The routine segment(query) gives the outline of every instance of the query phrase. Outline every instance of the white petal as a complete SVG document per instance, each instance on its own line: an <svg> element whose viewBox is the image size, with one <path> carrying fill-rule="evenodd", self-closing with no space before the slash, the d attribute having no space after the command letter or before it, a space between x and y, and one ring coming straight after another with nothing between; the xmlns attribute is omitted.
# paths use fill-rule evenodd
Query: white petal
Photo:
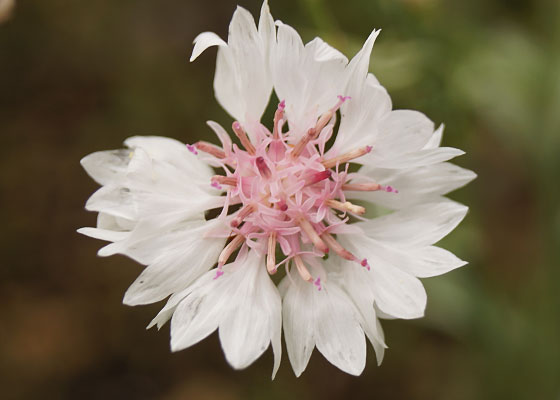
<svg viewBox="0 0 560 400"><path fill-rule="evenodd" d="M141 149L148 155L150 159L155 161L155 166L165 165L170 166L165 170L170 172L170 167L174 167L174 174L189 179L184 183L195 183L207 187L210 179L214 173L211 167L206 164L188 150L185 144L171 138L151 136L137 136L126 139L125 144L132 149Z"/></svg>
<svg viewBox="0 0 560 400"><path fill-rule="evenodd" d="M231 295L232 288L222 284L214 280L215 272L210 270L194 284L189 293L177 306L173 314L171 322L171 347L172 351L179 351L195 344L209 335L218 328L219 321L230 309L227 298Z"/></svg>
<svg viewBox="0 0 560 400"><path fill-rule="evenodd" d="M348 95L351 97L342 107L341 112L342 114L340 128L333 148L339 154L345 153L358 148L370 145L373 146L375 143L380 131L381 122L391 111L392 106L391 99L385 89L376 83L371 73L365 82L359 88L357 92L348 91Z"/></svg>
<svg viewBox="0 0 560 400"><path fill-rule="evenodd" d="M154 260L140 275L125 293L123 303L129 305L136 305L153 303L161 300L168 296L185 288L214 265L225 243L225 238L207 238L203 235L216 226L210 222L202 221L196 221L184 225L179 230L175 230L166 234L162 234L150 243L145 243L141 246L149 246L154 249ZM153 242L161 243L160 247Z"/></svg>
<svg viewBox="0 0 560 400"><path fill-rule="evenodd" d="M130 160L130 155L131 151L126 149L117 150L103 151L93 153L83 158L80 162L82 166L86 171L95 181L101 185L115 184L121 181L124 177L126 169Z"/></svg>
<svg viewBox="0 0 560 400"><path fill-rule="evenodd" d="M349 297L355 305L359 313L360 319L360 324L374 348L379 365L383 358L385 347L383 332L377 319L374 304L375 298L371 280L371 273L356 263L330 258L326 263L327 268L333 269L335 263L340 265L342 269L342 273L338 274L337 282L344 288Z"/></svg>
<svg viewBox="0 0 560 400"><path fill-rule="evenodd" d="M438 247L433 246L411 247L404 246L399 243L382 242L370 240L367 245L370 251L375 252L376 256L407 273L420 278L430 277L440 275L467 264L448 251Z"/></svg>
<svg viewBox="0 0 560 400"><path fill-rule="evenodd" d="M417 111L409 110L394 110L382 121L379 128L380 132L375 141L370 157L375 158L387 159L394 158L400 155L416 151L421 150L428 141L434 131L434 123L423 114Z"/></svg>
<svg viewBox="0 0 560 400"><path fill-rule="evenodd" d="M279 294L267 275L263 266L264 258L251 250L245 259L238 259L236 263L224 266L224 275L215 280L215 270L210 271L195 283L191 292L179 303L173 315L171 325L171 343L173 351L181 350L197 342L219 327L220 339L228 362L235 368L245 368L264 352L272 340L277 343L281 328L280 323L281 304Z"/></svg>
<svg viewBox="0 0 560 400"><path fill-rule="evenodd" d="M427 298L425 290L422 284L418 279L407 273L403 272L399 269L384 262L380 259L375 257L369 257L372 264L371 271L373 275L376 300L378 307L386 313L395 317L406 319L419 318L423 316L426 305Z"/></svg>
<svg viewBox="0 0 560 400"><path fill-rule="evenodd" d="M299 377L305 369L308 363L315 346L314 331L314 313L315 309L314 300L313 286L303 281L298 277L294 277L294 284L289 284L289 278L284 278L286 292L283 297L282 314L286 345L289 359L296 376Z"/></svg>
<svg viewBox="0 0 560 400"><path fill-rule="evenodd" d="M447 250L434 246L429 246L409 251L408 255L411 262L402 265L401 269L412 274L413 275L422 278L437 276L443 274L467 264L467 262L463 261Z"/></svg>
<svg viewBox="0 0 560 400"><path fill-rule="evenodd" d="M401 270L396 266L392 264L392 260L385 257L380 253L375 241L362 235L338 235L339 242L351 252L367 259L371 267L371 272L364 269L360 270L361 278L372 288L376 305L385 313L398 318L409 319L423 316L426 304L426 293L421 282L415 277Z"/></svg>
<svg viewBox="0 0 560 400"><path fill-rule="evenodd" d="M251 251L245 263L240 267L244 270L235 272L239 275L244 274L243 279L236 282L235 303L234 310L226 315L220 323L219 336L227 360L234 368L239 369L245 368L257 359L268 347L274 335L281 331L281 301L277 289L270 279L264 267L264 257L258 255L255 251Z"/></svg>
<svg viewBox="0 0 560 400"><path fill-rule="evenodd" d="M128 188L109 185L108 186L104 186L97 190L88 200L85 207L89 211L93 211L102 212L110 215L127 219L134 220L137 218L137 209L130 191Z"/></svg>
<svg viewBox="0 0 560 400"><path fill-rule="evenodd" d="M444 129L444 124L441 124L438 128L432 135L424 147L424 149L434 149L440 147L442 139L442 137Z"/></svg>
<svg viewBox="0 0 560 400"><path fill-rule="evenodd" d="M110 230L117 231L129 231L133 229L136 223L136 221L114 216L100 212L97 218L97 228Z"/></svg>
<svg viewBox="0 0 560 400"><path fill-rule="evenodd" d="M287 288L283 301L283 319L288 355L296 376L300 376L307 365L315 344L328 361L342 370L350 374L359 375L365 366L366 348L364 334L359 322L358 312L346 294L332 281L324 282L322 290L318 291L314 286L294 276L293 283Z"/></svg>
<svg viewBox="0 0 560 400"><path fill-rule="evenodd" d="M324 355L326 359L343 371L353 375L360 375L365 366L366 356L366 345L364 333L359 323L358 313L354 306L347 296L336 284L330 282L323 285L323 290L316 294L315 311L316 324L315 333L317 349ZM312 286L309 290L316 290Z"/></svg>
<svg viewBox="0 0 560 400"><path fill-rule="evenodd" d="M258 31L253 18L249 12L239 6L233 16L229 29L228 46L219 48L214 83L215 94L218 101L227 112L234 118L241 121L251 138L254 134L254 126L259 122L268 102L272 89L272 83L268 57L270 41L267 35L271 32L264 33L266 44Z"/></svg>
<svg viewBox="0 0 560 400"><path fill-rule="evenodd" d="M273 68L274 87L279 98L286 101L286 114L294 140L296 140L314 124L319 116L337 103L337 96L342 94L345 87L345 80L344 69L347 64L347 59L339 52L318 38L304 46L300 37L294 29L287 25L278 23L278 44L274 55Z"/></svg>
<svg viewBox="0 0 560 400"><path fill-rule="evenodd" d="M262 5L261 10L258 27L258 32L261 37L265 51L264 51L267 62L270 62L270 58L275 48L276 40L276 29L273 17L272 17L267 0L265 0Z"/></svg>
<svg viewBox="0 0 560 400"><path fill-rule="evenodd" d="M359 172L377 183L397 189L399 193L382 191L372 192L346 192L347 198L365 200L392 209L399 209L411 206L415 204L433 201L444 195L465 185L476 177L476 173L449 163L439 163L431 165L407 169L386 169L363 167Z"/></svg>
<svg viewBox="0 0 560 400"><path fill-rule="evenodd" d="M360 159L360 163L370 166L380 168L394 169L405 168L412 168L444 162L461 155L465 154L465 152L458 149L447 147L440 147L442 148L428 149L424 149L410 153L400 155L396 157L381 158L381 153L374 157L365 156Z"/></svg>
<svg viewBox="0 0 560 400"><path fill-rule="evenodd" d="M424 204L397 211L391 214L356 224L370 237L381 242L385 242L412 247L417 247L434 244L453 230L466 215L468 208L460 204L450 201Z"/></svg>
<svg viewBox="0 0 560 400"><path fill-rule="evenodd" d="M218 35L212 32L201 32L194 40L194 46L192 54L190 58L190 62L194 61L203 52L210 47L215 46L227 46L227 43L221 39Z"/></svg>
<svg viewBox="0 0 560 400"><path fill-rule="evenodd" d="M117 231L103 229L84 227L86 228L81 228L77 230L77 232L90 237L97 239L114 242L122 240L129 236L129 232Z"/></svg>

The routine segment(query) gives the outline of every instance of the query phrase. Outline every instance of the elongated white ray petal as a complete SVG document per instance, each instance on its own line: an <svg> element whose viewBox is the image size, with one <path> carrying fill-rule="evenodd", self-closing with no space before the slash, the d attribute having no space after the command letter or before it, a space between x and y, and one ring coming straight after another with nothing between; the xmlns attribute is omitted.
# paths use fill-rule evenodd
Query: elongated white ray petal
<svg viewBox="0 0 560 400"><path fill-rule="evenodd" d="M364 231L366 235L376 240L394 243L399 243L411 247L415 247L434 244L445 236L454 229L465 216L468 209L466 206L450 201L425 204L418 205L394 212L391 214L356 224L360 228Z"/></svg>
<svg viewBox="0 0 560 400"><path fill-rule="evenodd" d="M436 201L442 196L467 184L476 177L476 173L449 163L439 163L415 168L399 169L387 169L364 167L358 172L385 187L390 186L399 191L390 193L382 190L373 192L347 192L346 197L352 199L359 199L374 203L392 209L400 209L417 204Z"/></svg>
<svg viewBox="0 0 560 400"><path fill-rule="evenodd" d="M212 32L201 32L194 40L194 46L192 54L190 58L190 62L194 61L201 54L210 47L217 46L227 46L227 43L216 34Z"/></svg>

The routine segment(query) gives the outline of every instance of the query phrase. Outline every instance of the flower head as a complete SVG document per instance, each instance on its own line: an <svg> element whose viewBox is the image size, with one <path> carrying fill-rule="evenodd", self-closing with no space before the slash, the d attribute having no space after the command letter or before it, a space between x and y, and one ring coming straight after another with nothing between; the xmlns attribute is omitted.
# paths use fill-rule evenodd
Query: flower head
<svg viewBox="0 0 560 400"><path fill-rule="evenodd" d="M235 368L246 368L272 344L275 357L274 376L280 363L282 325L290 361L297 376L303 372L315 346L332 363L349 374L360 374L365 365L367 335L381 363L386 345L378 318L417 318L423 315L427 296L418 277L436 276L466 263L433 244L451 231L466 214L467 208L442 196L474 179L474 173L445 162L463 152L440 146L442 132L422 113L407 110L393 111L388 93L368 70L372 46L379 32L374 30L352 61L318 38L304 45L294 28L273 20L265 0L258 27L249 12L239 7L232 18L227 43L213 33L204 32L196 38L191 62L210 46L219 46L214 87L217 100L234 119L231 129L239 144L234 144L225 129L215 122L208 123L222 144L218 146L204 141L186 145L171 139L156 137L132 137L125 142L128 149L94 153L81 160L85 170L102 186L88 201L85 208L99 212L97 228L81 228L80 233L112 242L100 250L99 255L124 254L148 266L125 294L124 302L130 305L147 304L169 298L166 305L150 324L160 327L171 318L171 349L183 350L217 330L228 362ZM261 120L273 89L280 100L270 124ZM380 206L393 212L371 219L368 208ZM349 164L359 165L357 172L350 172ZM340 118L339 132L334 132L338 114ZM279 275L277 286L270 276Z"/></svg>

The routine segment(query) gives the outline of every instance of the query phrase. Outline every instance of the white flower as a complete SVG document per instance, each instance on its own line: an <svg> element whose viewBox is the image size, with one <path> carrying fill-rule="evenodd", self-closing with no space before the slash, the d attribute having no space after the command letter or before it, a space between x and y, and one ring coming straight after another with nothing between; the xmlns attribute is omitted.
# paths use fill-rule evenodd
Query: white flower
<svg viewBox="0 0 560 400"><path fill-rule="evenodd" d="M219 46L214 86L217 100L234 119L232 127L242 146L233 145L225 129L214 122L208 122L223 145L219 147L203 141L187 146L170 138L134 137L124 142L128 149L94 153L81 160L85 169L102 187L87 201L86 209L99 212L97 228L81 228L83 234L111 242L99 251L100 255L124 254L148 266L125 293L124 304L146 304L169 298L166 305L150 324L160 327L171 318L171 346L174 351L190 347L217 329L227 361L235 368L246 368L272 344L275 357L274 376L280 363L282 324L289 358L297 377L303 372L315 346L332 363L349 374L360 375L366 363L366 335L381 363L386 345L378 318L421 318L426 305L426 294L419 278L435 276L466 264L434 244L456 227L468 209L442 196L472 180L476 174L445 162L463 152L440 146L443 127L438 128L422 113L406 110L392 111L391 98L368 69L371 50L379 31L374 31L351 61L317 37L305 46L294 29L272 19L265 0L257 27L248 11L238 7L232 19L227 43L211 32L197 36L191 61L211 46ZM270 131L260 122L273 88L280 99ZM364 218L366 209L347 200L361 200L394 211L378 218ZM338 110L342 119L333 146L325 148L333 132ZM270 277L283 265L287 272L277 287ZM357 173L348 173L348 163L363 165ZM219 209L217 218L206 219L206 211ZM224 172L216 176L211 166Z"/></svg>

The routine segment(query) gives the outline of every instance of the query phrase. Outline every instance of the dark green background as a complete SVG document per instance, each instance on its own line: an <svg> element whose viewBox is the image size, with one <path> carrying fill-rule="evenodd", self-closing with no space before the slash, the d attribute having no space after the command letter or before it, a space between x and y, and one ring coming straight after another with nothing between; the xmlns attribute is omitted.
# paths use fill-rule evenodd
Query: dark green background
<svg viewBox="0 0 560 400"><path fill-rule="evenodd" d="M361 377L350 377L333 367L315 352L302 378L294 378L286 354L276 380L271 382L271 351L246 370L237 373L226 364L216 334L196 346L176 354L170 354L168 326L160 332L143 330L162 305L131 308L121 305L122 295L142 267L123 257L100 259L95 254L102 243L76 234L77 227L94 225L96 215L84 211L83 204L96 187L79 166L79 159L90 152L120 147L126 136L152 133L189 142L212 137L204 122L210 118L228 125L231 120L213 99L212 83L216 50L204 54L194 65L187 62L192 40L200 31L213 30L224 38L236 1L119 0L21 0L12 19L0 26L0 257L0 380L3 399L286 399L290 398L459 399L558 399L560 395L560 193L560 9L558 1L454 0L271 0L272 15L295 27L307 41L318 35L351 57L374 27L383 29L374 49L372 70L391 93L395 108L415 108L447 126L443 144L463 149L468 153L455 162L479 173L478 179L450 196L471 206L466 220L442 244L471 264L444 276L425 280L429 298L424 320L384 322L389 348L383 365L377 368L371 347L367 366ZM239 1L255 15L259 13L260 1Z"/></svg>

